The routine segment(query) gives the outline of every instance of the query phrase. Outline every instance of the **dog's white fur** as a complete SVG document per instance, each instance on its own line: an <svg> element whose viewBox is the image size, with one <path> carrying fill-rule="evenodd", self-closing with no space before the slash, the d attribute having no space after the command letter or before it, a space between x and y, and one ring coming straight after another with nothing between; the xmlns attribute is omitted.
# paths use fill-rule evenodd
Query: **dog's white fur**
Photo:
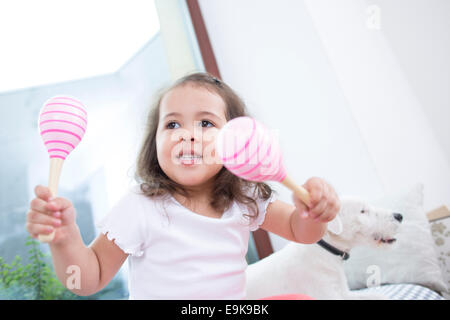
<svg viewBox="0 0 450 320"><path fill-rule="evenodd" d="M382 295L370 293L350 292L344 271L342 258L333 254L316 244L302 244L291 242L283 248L262 260L250 265L247 269L247 299L256 299L284 294L305 294L317 299L384 299ZM341 209L337 216L342 220L343 231L339 234L335 234L328 230L322 239L341 250L349 253L352 248L360 245L373 246L384 248L394 245L382 241L395 238L400 222L396 220L392 211L385 209L372 207L365 202L355 198L341 198Z"/></svg>

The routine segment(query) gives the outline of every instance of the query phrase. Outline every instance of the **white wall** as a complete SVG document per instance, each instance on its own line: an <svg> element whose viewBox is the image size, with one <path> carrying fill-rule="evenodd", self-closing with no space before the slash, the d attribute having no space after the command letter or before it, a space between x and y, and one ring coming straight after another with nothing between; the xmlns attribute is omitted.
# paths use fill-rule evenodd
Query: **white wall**
<svg viewBox="0 0 450 320"><path fill-rule="evenodd" d="M381 30L387 43L396 57L399 64L422 107L435 133L436 137L444 150L446 157L450 159L450 68L450 1L446 0L370 0L366 2L377 5L381 10Z"/></svg>
<svg viewBox="0 0 450 320"><path fill-rule="evenodd" d="M355 195L370 199L376 198L397 190L407 189L417 182L425 183L425 208L430 209L443 204L450 204L450 180L449 161L436 139L435 134L404 74L398 64L398 60L385 42L382 31L374 32L366 27L366 10L368 3L362 0L355 0L342 2L317 0L309 1L287 0L275 1L200 0L200 5L222 76L245 100L252 115L278 130L288 172L300 183L312 176L321 176L334 185L340 195ZM282 200L291 201L289 192L281 186L274 184ZM276 250L286 243L279 238L271 235L273 245Z"/></svg>

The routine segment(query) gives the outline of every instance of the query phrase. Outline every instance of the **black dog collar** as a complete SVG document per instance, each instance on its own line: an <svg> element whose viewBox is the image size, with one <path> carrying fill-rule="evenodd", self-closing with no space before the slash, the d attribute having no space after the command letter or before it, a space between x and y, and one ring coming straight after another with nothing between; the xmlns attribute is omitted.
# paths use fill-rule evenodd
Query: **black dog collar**
<svg viewBox="0 0 450 320"><path fill-rule="evenodd" d="M326 250L335 255L341 256L340 257L344 260L350 259L349 258L349 253L340 250L321 239L316 243Z"/></svg>

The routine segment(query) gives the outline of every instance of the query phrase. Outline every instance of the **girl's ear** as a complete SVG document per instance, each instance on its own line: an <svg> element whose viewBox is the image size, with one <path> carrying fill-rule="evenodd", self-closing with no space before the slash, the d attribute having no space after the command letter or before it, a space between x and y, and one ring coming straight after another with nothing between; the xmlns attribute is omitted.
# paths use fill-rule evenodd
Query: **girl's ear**
<svg viewBox="0 0 450 320"><path fill-rule="evenodd" d="M334 234L337 235L341 234L343 231L343 225L341 220L339 216L336 216L335 219L334 219L328 223L328 231L329 231Z"/></svg>

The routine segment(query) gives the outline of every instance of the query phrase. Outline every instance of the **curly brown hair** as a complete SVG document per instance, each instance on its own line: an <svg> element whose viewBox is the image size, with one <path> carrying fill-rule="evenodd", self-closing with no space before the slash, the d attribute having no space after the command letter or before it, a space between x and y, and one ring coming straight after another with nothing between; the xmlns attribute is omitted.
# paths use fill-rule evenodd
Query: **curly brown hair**
<svg viewBox="0 0 450 320"><path fill-rule="evenodd" d="M177 193L187 197L188 193L183 186L171 180L160 167L157 157L156 140L157 129L159 124L160 110L160 104L164 95L174 88L186 85L200 86L220 96L225 103L226 107L225 117L227 121L237 117L248 115L244 102L229 86L222 81L207 73L194 73L181 78L169 87L159 92L149 112L145 134L145 138L138 154L135 178L140 185L140 189L146 197L169 196ZM268 184L261 182L255 182L244 180L232 174L224 166L215 177L214 187L210 201L211 207L220 212L226 211L234 201L236 201L247 206L252 214L247 216L253 219L257 217L259 212L256 199L261 199L265 200L269 199L273 191Z"/></svg>

